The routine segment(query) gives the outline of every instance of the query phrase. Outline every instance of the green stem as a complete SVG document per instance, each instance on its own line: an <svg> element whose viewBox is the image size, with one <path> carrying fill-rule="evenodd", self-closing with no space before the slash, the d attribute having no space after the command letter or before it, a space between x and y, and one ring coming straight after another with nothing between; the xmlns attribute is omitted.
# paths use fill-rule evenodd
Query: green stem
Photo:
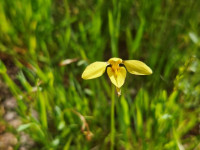
<svg viewBox="0 0 200 150"><path fill-rule="evenodd" d="M111 98L111 150L114 150L114 146L115 140L114 142L115 136L115 118L114 114L115 110L115 88L116 87L112 86L112 91L111 95L112 93Z"/></svg>

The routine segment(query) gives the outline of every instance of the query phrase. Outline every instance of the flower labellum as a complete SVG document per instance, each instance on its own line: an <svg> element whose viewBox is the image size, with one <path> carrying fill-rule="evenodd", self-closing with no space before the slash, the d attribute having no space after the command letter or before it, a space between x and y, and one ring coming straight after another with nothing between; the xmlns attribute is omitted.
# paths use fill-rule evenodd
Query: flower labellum
<svg viewBox="0 0 200 150"><path fill-rule="evenodd" d="M111 58L107 61L109 62L100 62L98 61L93 63L88 66L87 66L82 75L82 78L86 80L96 78L100 76L107 70L107 73L111 81L116 87L117 93L119 97L121 95L121 91L120 89L123 84L124 84L126 76L126 69L129 73L137 75L148 75L152 74L152 70L144 63L140 61L136 60L123 60L119 58Z"/></svg>

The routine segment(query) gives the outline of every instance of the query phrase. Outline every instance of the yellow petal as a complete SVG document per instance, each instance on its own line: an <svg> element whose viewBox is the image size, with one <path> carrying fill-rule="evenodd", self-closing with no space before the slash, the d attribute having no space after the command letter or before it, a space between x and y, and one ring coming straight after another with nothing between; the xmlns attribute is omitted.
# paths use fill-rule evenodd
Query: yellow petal
<svg viewBox="0 0 200 150"><path fill-rule="evenodd" d="M88 66L87 66L82 75L82 78L85 79L91 79L96 78L102 75L105 71L107 64L108 66L107 62L95 62L93 63Z"/></svg>
<svg viewBox="0 0 200 150"><path fill-rule="evenodd" d="M126 68L131 74L140 75L147 75L152 74L152 70L144 63L140 61L136 60L128 60L124 61L124 64Z"/></svg>
<svg viewBox="0 0 200 150"><path fill-rule="evenodd" d="M112 71L114 70L110 67L108 67L107 70L108 75L111 81L116 87L120 88L124 83L126 76L126 69L124 67L120 67L117 71Z"/></svg>
<svg viewBox="0 0 200 150"><path fill-rule="evenodd" d="M118 64L122 63L122 59L120 58L113 57L115 58L111 58L107 61L111 64L114 63L118 63Z"/></svg>

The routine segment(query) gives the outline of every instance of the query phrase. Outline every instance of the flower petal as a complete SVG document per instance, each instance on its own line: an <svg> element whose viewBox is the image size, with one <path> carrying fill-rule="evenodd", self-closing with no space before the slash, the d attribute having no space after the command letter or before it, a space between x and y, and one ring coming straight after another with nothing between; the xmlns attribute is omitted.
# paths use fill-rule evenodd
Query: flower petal
<svg viewBox="0 0 200 150"><path fill-rule="evenodd" d="M85 79L91 79L96 78L102 75L105 71L107 64L108 66L107 62L95 62L93 63L88 66L87 66L82 75L82 78Z"/></svg>
<svg viewBox="0 0 200 150"><path fill-rule="evenodd" d="M116 87L120 88L124 83L126 76L126 69L124 67L120 67L118 71L117 69L117 73L116 71L115 73L111 67L108 67L107 70L108 75L111 81Z"/></svg>
<svg viewBox="0 0 200 150"><path fill-rule="evenodd" d="M113 57L115 58L111 58L107 61L111 64L114 62L117 63L115 62L119 63L122 63L122 59L120 58L119 58Z"/></svg>
<svg viewBox="0 0 200 150"><path fill-rule="evenodd" d="M126 60L125 59L124 64L126 68L131 74L140 75L147 75L152 74L152 70L144 63L140 61L136 60Z"/></svg>

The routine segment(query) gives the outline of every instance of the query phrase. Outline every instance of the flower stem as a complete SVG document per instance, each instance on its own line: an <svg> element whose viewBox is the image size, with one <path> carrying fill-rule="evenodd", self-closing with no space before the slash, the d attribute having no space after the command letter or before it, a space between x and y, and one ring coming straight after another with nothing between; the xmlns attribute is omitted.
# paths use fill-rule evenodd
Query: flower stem
<svg viewBox="0 0 200 150"><path fill-rule="evenodd" d="M111 148L109 149L114 150L115 136L115 115L114 117L115 111L115 88L116 87L112 86L112 91L111 95L112 93L111 98Z"/></svg>

